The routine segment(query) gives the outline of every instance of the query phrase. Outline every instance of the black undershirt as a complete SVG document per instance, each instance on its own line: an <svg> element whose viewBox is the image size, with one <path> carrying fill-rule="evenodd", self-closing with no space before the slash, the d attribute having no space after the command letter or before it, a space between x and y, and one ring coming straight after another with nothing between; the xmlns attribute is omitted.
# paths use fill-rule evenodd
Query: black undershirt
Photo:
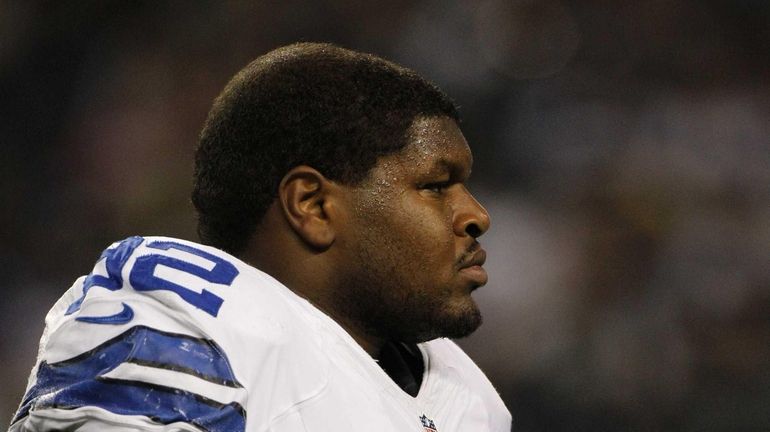
<svg viewBox="0 0 770 432"><path fill-rule="evenodd" d="M424 372L424 364L421 352L417 346L413 344L409 345L403 343L393 342L388 342L383 347L378 362L379 365L387 374L401 389L412 397L416 397L420 388Z"/></svg>

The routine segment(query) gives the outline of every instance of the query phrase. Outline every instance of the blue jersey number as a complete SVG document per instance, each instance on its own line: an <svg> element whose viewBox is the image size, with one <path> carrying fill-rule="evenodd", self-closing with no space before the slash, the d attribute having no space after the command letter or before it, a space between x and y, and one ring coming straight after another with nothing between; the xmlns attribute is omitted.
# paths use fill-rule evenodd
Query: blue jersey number
<svg viewBox="0 0 770 432"><path fill-rule="evenodd" d="M162 250L177 249L200 257L216 264L210 270L177 258L154 254L141 256L137 258L129 277L132 286L139 291L168 290L173 292L192 305L216 317L223 301L221 298L204 289L200 293L154 275L155 266L162 265L199 277L211 283L230 285L239 272L233 264L221 258L193 247L169 241L155 241L147 245L147 247Z"/></svg>
<svg viewBox="0 0 770 432"><path fill-rule="evenodd" d="M141 291L165 290L173 292L192 305L216 317L223 302L222 298L204 289L199 292L155 275L156 266L160 265L199 277L205 281L229 286L239 273L233 264L219 257L194 247L171 241L154 241L145 245L149 248L168 251L173 248L202 258L214 264L210 269L189 262L182 259L159 254L150 254L139 256L129 272L129 280L134 289ZM70 305L66 313L68 315L79 310L84 299L91 287L97 286L112 290L119 290L123 285L122 269L133 252L145 239L135 236L122 241L117 247L105 250L99 260L105 260L107 276L92 273L86 277L83 287L83 295Z"/></svg>

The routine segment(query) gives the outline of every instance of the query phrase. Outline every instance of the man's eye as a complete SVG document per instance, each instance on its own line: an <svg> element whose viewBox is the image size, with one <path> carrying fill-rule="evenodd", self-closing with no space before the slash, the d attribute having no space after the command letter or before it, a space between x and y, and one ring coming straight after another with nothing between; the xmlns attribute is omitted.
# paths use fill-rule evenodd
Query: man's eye
<svg viewBox="0 0 770 432"><path fill-rule="evenodd" d="M449 186L449 181L441 182L428 183L421 186L421 189L430 191L431 192L440 194L444 192Z"/></svg>

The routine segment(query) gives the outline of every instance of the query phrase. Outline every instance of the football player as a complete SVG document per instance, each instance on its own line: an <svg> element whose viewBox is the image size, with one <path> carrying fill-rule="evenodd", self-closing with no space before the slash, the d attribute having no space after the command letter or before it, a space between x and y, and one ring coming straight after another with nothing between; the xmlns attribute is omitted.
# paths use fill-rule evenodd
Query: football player
<svg viewBox="0 0 770 432"><path fill-rule="evenodd" d="M482 371L449 338L465 337L481 325L481 315L471 293L486 283L485 254L478 240L490 227L489 215L465 187L472 168L472 154L458 126L457 107L442 91L410 70L377 57L326 44L302 43L277 49L253 61L233 78L216 100L202 131L196 155L193 201L198 213L201 244L167 237L131 237L107 247L90 273L78 279L48 313L38 360L10 430L149 431L429 431L510 431L511 415Z"/></svg>

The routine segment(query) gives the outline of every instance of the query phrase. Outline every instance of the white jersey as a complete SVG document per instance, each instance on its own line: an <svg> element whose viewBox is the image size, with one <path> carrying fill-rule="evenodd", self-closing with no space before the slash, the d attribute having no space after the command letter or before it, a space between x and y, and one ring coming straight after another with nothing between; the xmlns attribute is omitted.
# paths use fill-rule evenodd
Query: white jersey
<svg viewBox="0 0 770 432"><path fill-rule="evenodd" d="M482 431L509 432L512 417L483 373L453 342L442 338L419 345L426 369L417 397L406 394L335 321L268 275L217 249L186 241L160 237L131 237L106 249L90 275L79 278L48 313L38 356L25 395L9 431L54 430L102 431L144 430L157 431L251 431L255 432L382 431L417 432Z"/></svg>

